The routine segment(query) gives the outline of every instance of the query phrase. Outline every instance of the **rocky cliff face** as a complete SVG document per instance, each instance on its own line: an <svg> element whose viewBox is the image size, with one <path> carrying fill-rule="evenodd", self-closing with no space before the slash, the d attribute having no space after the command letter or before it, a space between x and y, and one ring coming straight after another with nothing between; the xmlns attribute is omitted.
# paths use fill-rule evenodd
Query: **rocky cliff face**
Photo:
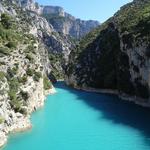
<svg viewBox="0 0 150 150"><path fill-rule="evenodd" d="M31 33L41 38L49 52L50 56L50 60L51 58L55 65L51 65L52 71L50 76L53 78L58 79L63 78L64 71L63 71L68 61L68 57L71 51L71 50L75 48L76 40L80 39L81 37L86 35L91 30L99 25L99 22L95 21L83 21L79 19L77 19L69 14L65 12L63 8L56 6L41 6L33 0L13 0L13 3L17 5L22 8L23 8L24 11L28 11L29 14L32 15L32 28Z"/></svg>
<svg viewBox="0 0 150 150"><path fill-rule="evenodd" d="M89 20L90 21L85 21L78 19L77 19L69 14L65 12L63 8L59 7L46 6L42 8L44 9L43 10L42 14L54 28L57 32L60 32L66 35L70 35L76 39L79 39L84 36L89 32L96 27L100 25L101 24L97 21Z"/></svg>
<svg viewBox="0 0 150 150"><path fill-rule="evenodd" d="M30 118L31 112L42 106L43 106L46 94L56 92L47 77L50 73L52 68L48 55L48 50L47 46L43 40L45 34L50 37L54 38L52 35L53 29L44 18L41 17L37 14L22 9L19 4L15 1L7 0L0 2L0 148L7 141L7 137L10 132L21 131L27 129L31 127Z"/></svg>
<svg viewBox="0 0 150 150"><path fill-rule="evenodd" d="M41 14L49 15L53 15L63 17L67 16L66 15L66 14L63 8L56 6L43 6L43 10L42 10Z"/></svg>
<svg viewBox="0 0 150 150"><path fill-rule="evenodd" d="M32 0L1 0L0 5L0 147L7 141L7 137L10 132L24 130L31 127L30 118L31 112L42 106L43 106L46 93L54 93L55 91L48 77L54 80L58 77L59 79L63 78L62 76L64 68L63 68L66 64L71 50L74 49L76 43L68 33L58 33L54 26L49 22L41 15L46 14L54 14L63 17L67 15L69 18L73 17L65 13L63 9L59 7L44 7L40 6Z"/></svg>
<svg viewBox="0 0 150 150"><path fill-rule="evenodd" d="M150 27L150 4L149 0L141 1L143 0L135 0L135 1L124 6L111 18L99 27L82 39L78 47L71 53L70 57L69 66L67 70L67 75L66 77L67 83L75 87L85 89L105 89L106 92L112 90L116 92L122 97L129 100L129 97L137 103L146 106L150 106L150 55L150 33L149 35Z"/></svg>
<svg viewBox="0 0 150 150"><path fill-rule="evenodd" d="M86 21L82 21L84 20L77 19L71 15L65 12L63 8L56 6L41 6L33 0L21 0L21 3L20 3L23 8L28 10L33 11L41 15L46 18L50 25L51 24L55 30L56 31L64 34L65 35L69 35L76 39L79 39L84 36L89 32L96 27L100 25L101 24L97 21L92 20Z"/></svg>

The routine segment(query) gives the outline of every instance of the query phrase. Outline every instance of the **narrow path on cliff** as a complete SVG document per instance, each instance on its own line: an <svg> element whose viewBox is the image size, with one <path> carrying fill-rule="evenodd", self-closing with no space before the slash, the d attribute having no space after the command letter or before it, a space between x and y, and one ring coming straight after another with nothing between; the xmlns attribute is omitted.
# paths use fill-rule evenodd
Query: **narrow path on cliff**
<svg viewBox="0 0 150 150"><path fill-rule="evenodd" d="M22 133L11 135L7 145L2 150L150 150L150 109L140 107L128 102L119 100L116 96L100 94L91 93L80 91L75 90L65 86L63 83L58 83L55 85L57 90L57 94L48 97L44 108L36 112L32 116L32 120L33 126L32 130Z"/></svg>

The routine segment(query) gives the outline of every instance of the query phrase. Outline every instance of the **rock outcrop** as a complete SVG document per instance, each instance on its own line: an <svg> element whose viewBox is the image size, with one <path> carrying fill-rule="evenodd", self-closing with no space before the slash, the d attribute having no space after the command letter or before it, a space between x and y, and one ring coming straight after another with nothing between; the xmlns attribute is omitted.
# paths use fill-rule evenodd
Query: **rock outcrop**
<svg viewBox="0 0 150 150"><path fill-rule="evenodd" d="M55 90L48 78L52 68L49 60L48 53L48 49L43 41L43 37L45 34L45 30L47 35L51 36L53 29L47 22L46 19L42 18L37 14L22 9L15 0L9 1L11 0L5 1L0 2L0 147L7 142L7 137L10 132L14 132L21 131L31 128L30 117L31 113L40 107L44 106L45 96L48 94L55 93Z"/></svg>
<svg viewBox="0 0 150 150"><path fill-rule="evenodd" d="M69 14L65 12L63 8L56 6L41 6L33 0L11 0L9 1L14 3L12 4L18 5L18 7L20 7L30 15L32 19L32 29L30 32L39 38L43 41L51 56L53 55L53 60L55 61L54 65L51 66L52 70L50 77L54 77L56 79L64 78L64 68L65 68L68 61L68 57L72 49L74 49L76 44L76 40L78 40L82 37L86 35L91 30L99 25L99 22L90 20L91 21L83 21L79 19L77 19ZM28 18L27 14L25 18ZM58 57L58 55L60 56L62 57Z"/></svg>
<svg viewBox="0 0 150 150"><path fill-rule="evenodd" d="M21 0L21 1L20 5L25 9L35 12L40 15L46 18L50 25L52 25L55 31L58 32L62 33L65 35L69 35L76 39L79 39L84 36L89 32L96 27L100 25L101 24L97 21L91 20L85 21L78 19L77 19L71 15L65 12L65 11L62 7L56 6L41 6L33 0Z"/></svg>
<svg viewBox="0 0 150 150"><path fill-rule="evenodd" d="M66 72L67 73L66 78L67 83L72 86L83 89L95 89L99 92L101 88L109 93L110 90L118 91L114 93L116 93L120 96L125 99L132 100L136 103L146 106L150 106L150 22L150 4L149 0L136 0L124 6L111 18L103 24L98 28L91 32L84 38L81 41L78 47L72 51L70 56L68 68Z"/></svg>
<svg viewBox="0 0 150 150"><path fill-rule="evenodd" d="M101 24L97 21L91 20L86 21L79 19L77 19L71 15L65 12L63 8L59 7L49 6L44 6L43 9L42 15L46 18L49 23L52 24L52 25L56 31L62 33L66 35L69 35L76 39L80 39L88 33L93 29Z"/></svg>

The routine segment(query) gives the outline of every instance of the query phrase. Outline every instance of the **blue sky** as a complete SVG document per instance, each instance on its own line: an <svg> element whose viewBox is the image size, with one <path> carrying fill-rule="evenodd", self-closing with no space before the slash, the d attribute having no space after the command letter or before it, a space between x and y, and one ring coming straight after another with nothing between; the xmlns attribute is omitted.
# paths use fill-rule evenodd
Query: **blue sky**
<svg viewBox="0 0 150 150"><path fill-rule="evenodd" d="M64 8L66 12L67 12L78 18L80 18L86 20L92 19L93 20L97 20L101 22L101 23L103 22L113 15L120 7L129 2L134 1L132 0L35 0L38 2L43 5L49 5L60 6Z"/></svg>

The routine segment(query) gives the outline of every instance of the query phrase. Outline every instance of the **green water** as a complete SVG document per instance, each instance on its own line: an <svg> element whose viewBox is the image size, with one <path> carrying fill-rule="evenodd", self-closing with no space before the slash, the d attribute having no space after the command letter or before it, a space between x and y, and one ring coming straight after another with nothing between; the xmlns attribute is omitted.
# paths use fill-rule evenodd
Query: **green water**
<svg viewBox="0 0 150 150"><path fill-rule="evenodd" d="M33 126L32 130L22 133L15 134L10 136L8 143L2 150L150 150L150 110L134 105L134 104L119 100L116 96L111 96L84 92L71 89L63 85L63 83L59 83L55 85L57 89L57 94L48 97L44 108L36 112L32 116L32 120Z"/></svg>

